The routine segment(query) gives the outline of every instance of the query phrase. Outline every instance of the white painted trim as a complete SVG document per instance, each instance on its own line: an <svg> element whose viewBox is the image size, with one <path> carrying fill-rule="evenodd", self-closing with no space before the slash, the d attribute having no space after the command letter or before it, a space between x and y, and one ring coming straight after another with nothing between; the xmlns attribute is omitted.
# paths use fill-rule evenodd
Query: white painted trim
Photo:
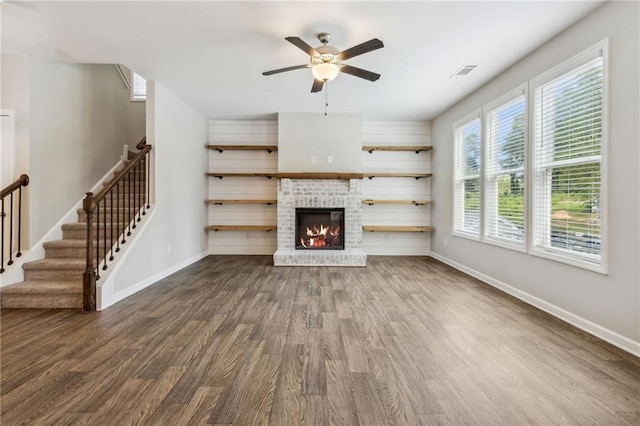
<svg viewBox="0 0 640 426"><path fill-rule="evenodd" d="M98 309L100 311L156 283L166 277L200 260L209 255L208 250L183 261L169 268L143 280L136 284L116 293L112 293L108 298L105 298L105 292L101 293ZM120 260L120 265L123 264L124 256Z"/></svg>
<svg viewBox="0 0 640 426"><path fill-rule="evenodd" d="M43 245L45 242L58 240L62 239L63 233L61 228L63 224L78 222L78 217L77 210L82 207L82 198L78 203L73 206L35 245L28 250L24 251L20 258L16 258L13 264L3 273L1 278L0 287L24 281L24 272L22 265L27 262L43 259L45 255L45 251ZM90 192L96 193L101 187L103 183L113 178L115 171L124 164L121 160L111 169L91 188Z"/></svg>
<svg viewBox="0 0 640 426"><path fill-rule="evenodd" d="M504 292L576 327L605 341L619 348L636 356L640 356L640 341L635 341L563 309L544 300L518 289L514 287L436 253L432 252L430 256L458 270L468 274Z"/></svg>

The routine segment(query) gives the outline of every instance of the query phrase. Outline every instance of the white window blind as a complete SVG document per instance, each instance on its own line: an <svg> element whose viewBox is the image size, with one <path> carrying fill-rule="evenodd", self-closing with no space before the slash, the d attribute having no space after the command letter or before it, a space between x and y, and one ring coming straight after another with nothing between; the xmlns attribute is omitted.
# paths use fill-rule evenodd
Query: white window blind
<svg viewBox="0 0 640 426"><path fill-rule="evenodd" d="M454 128L455 161L454 182L454 232L460 235L475 237L480 237L480 163L481 123L480 118L475 118Z"/></svg>
<svg viewBox="0 0 640 426"><path fill-rule="evenodd" d="M522 94L488 111L485 116L486 140L485 199L485 225L484 232L487 239L524 247L525 209L525 96Z"/></svg>
<svg viewBox="0 0 640 426"><path fill-rule="evenodd" d="M540 84L535 88L534 109L534 192L533 203L534 249L566 258L571 258L596 264L601 263L602 219L602 151L604 88L603 77L603 58L600 52L598 57L586 61L572 70Z"/></svg>
<svg viewBox="0 0 640 426"><path fill-rule="evenodd" d="M132 93L132 100L146 100L146 80L138 74L132 71L132 85L131 89Z"/></svg>

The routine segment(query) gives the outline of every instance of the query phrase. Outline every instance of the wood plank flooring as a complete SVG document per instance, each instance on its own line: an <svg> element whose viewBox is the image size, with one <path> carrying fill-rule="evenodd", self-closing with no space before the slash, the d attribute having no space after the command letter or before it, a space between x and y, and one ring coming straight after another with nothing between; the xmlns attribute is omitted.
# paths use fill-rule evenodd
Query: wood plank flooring
<svg viewBox="0 0 640 426"><path fill-rule="evenodd" d="M327 424L396 425L475 424L486 425L567 424L640 425L640 362L634 357L585 334L433 259L422 257L369 257L367 268L303 267L274 267L268 256L210 256L101 313L83 314L73 310L1 310L1 424L181 425L220 424L323 425Z"/></svg>

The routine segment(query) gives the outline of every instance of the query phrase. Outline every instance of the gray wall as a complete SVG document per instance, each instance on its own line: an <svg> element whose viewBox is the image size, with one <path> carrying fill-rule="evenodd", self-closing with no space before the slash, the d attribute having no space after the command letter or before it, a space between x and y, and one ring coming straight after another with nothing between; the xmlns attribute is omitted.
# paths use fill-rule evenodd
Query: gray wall
<svg viewBox="0 0 640 426"><path fill-rule="evenodd" d="M147 105L147 130L148 142L153 146L152 153L154 198L153 215L143 232L136 237L135 245L123 265L115 274L113 293L129 294L134 288L138 290L205 255L207 251L206 216L207 179L205 175L208 163L207 152L204 147L207 140L208 123L206 118L157 82L149 82Z"/></svg>
<svg viewBox="0 0 640 426"><path fill-rule="evenodd" d="M83 197L84 193L92 187L119 161L123 145L131 140L139 141L144 135L144 105L131 105L129 94L113 65L96 65L70 64L49 62L21 55L3 55L2 72L2 109L16 109L16 173L28 173L30 177L28 193L29 201L29 247L37 242Z"/></svg>
<svg viewBox="0 0 640 426"><path fill-rule="evenodd" d="M461 265L490 282L505 283L517 294L582 327L619 344L640 351L640 281L638 265L640 257L639 200L639 136L638 119L640 115L639 96L639 4L634 2L610 2L558 36L473 94L433 120L433 198L437 204L433 211L433 222L436 228L432 241L432 254L453 264ZM595 44L609 37L610 81L609 138L609 275L604 275L533 256L452 236L453 122L510 90Z"/></svg>

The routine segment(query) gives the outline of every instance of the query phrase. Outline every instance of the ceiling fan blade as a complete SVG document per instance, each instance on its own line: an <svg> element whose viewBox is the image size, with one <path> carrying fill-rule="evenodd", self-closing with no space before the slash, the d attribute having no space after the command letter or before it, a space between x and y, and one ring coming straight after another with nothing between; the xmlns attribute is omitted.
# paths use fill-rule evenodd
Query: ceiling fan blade
<svg viewBox="0 0 640 426"><path fill-rule="evenodd" d="M318 52L312 47L304 41L298 37L294 37L290 36L291 37L286 37L285 39L306 53L311 57L315 56L319 56Z"/></svg>
<svg viewBox="0 0 640 426"><path fill-rule="evenodd" d="M310 67L309 63L304 65L300 65L283 68L264 72L262 74L266 76L270 75L289 71L306 68Z"/></svg>
<svg viewBox="0 0 640 426"><path fill-rule="evenodd" d="M376 38L370 40L348 49L339 53L340 60L346 60L353 57L364 54L377 49L384 47L384 45L382 41Z"/></svg>
<svg viewBox="0 0 640 426"><path fill-rule="evenodd" d="M314 79L313 84L311 89L311 93L314 93L322 91L324 83L324 81Z"/></svg>
<svg viewBox="0 0 640 426"><path fill-rule="evenodd" d="M347 65L342 65L341 69L340 71L348 74L368 80L373 82L379 79L381 75L370 71L355 67Z"/></svg>

